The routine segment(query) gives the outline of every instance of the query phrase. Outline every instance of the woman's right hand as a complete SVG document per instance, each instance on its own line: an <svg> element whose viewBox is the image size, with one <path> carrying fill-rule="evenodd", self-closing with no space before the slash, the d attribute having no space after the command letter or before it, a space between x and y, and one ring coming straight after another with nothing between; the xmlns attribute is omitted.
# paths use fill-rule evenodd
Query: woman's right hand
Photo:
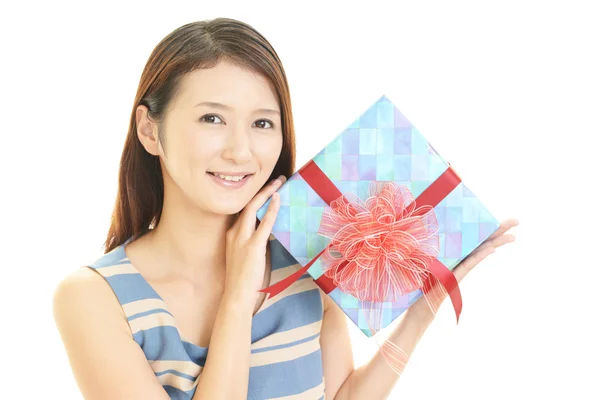
<svg viewBox="0 0 600 400"><path fill-rule="evenodd" d="M233 225L226 233L226 270L225 293L231 296L252 301L258 299L263 283L266 265L266 255L268 240L280 206L280 196L276 192L286 179L282 174L259 191L255 196L244 208ZM256 228L256 214L272 195L271 202L260 224Z"/></svg>

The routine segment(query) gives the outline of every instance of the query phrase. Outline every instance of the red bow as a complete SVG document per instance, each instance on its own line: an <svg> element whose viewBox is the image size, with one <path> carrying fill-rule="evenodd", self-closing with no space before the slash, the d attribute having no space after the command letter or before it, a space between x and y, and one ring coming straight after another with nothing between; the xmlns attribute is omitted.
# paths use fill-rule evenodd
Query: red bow
<svg viewBox="0 0 600 400"><path fill-rule="evenodd" d="M397 301L397 297L402 296L424 287L426 282L430 277L428 266L438 255L439 249L438 224L432 206L424 205L417 208L411 193L407 188L390 181L386 182L372 181L369 187L369 196L364 202L356 196L350 195L341 196L330 204L330 208L324 211L318 233L331 239L331 245L321 258L321 266L325 275L333 279L334 284L344 292L352 295L360 300L377 302L390 301Z"/></svg>

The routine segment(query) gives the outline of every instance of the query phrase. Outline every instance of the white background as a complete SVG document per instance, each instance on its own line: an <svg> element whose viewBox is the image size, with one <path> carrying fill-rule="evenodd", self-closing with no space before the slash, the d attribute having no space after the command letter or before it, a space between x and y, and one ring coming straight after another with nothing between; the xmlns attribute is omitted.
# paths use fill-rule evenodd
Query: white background
<svg viewBox="0 0 600 400"><path fill-rule="evenodd" d="M596 2L565 1L441 2L324 2L215 2L98 2L95 6L62 2L10 3L0 10L1 71L2 191L0 302L2 306L1 397L81 399L51 315L51 297L56 283L71 271L100 256L116 191L118 165L139 76L154 46L173 29L190 21L226 16L248 22L266 36L281 57L289 79L296 125L299 168L385 93L455 169L498 219L518 217L517 241L502 248L476 268L462 283L464 310L457 326L448 300L415 351L391 398L398 399L524 399L548 397L598 399L599 316L596 290L599 281L597 187L599 168L597 149L600 124L600 25ZM378 349L350 324L357 366L363 363Z"/></svg>

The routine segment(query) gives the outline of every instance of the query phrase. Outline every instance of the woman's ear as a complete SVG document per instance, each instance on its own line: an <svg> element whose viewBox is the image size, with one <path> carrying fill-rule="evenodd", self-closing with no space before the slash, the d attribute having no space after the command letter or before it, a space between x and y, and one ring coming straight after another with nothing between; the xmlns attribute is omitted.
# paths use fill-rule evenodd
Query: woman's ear
<svg viewBox="0 0 600 400"><path fill-rule="evenodd" d="M158 128L157 124L150 119L148 113L148 107L141 105L136 108L136 125L138 138L147 152L158 157L159 153L159 147Z"/></svg>

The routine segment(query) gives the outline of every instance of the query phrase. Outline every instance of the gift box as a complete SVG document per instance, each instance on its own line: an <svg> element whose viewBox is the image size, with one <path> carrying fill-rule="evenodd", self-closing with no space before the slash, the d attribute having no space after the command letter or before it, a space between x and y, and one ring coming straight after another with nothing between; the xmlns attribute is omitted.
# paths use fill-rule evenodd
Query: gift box
<svg viewBox="0 0 600 400"><path fill-rule="evenodd" d="M367 336L373 336L373 331L361 310L365 302L338 285L333 277L324 276L325 249L332 244L332 235L323 235L320 230L337 230L354 240L344 251L355 245L362 230L365 236L372 225L355 223L352 207L359 207L356 199L365 200L374 195L374 190L389 189L387 193L412 197L415 203L430 204L435 218L435 262L450 271L472 252L498 228L499 222L464 183L446 160L441 157L432 146L388 98L384 95L350 124L313 158L290 177L279 189L281 203L272 234L304 268L310 264L307 271L314 280ZM381 301L381 328L385 328L423 295L422 287L394 298ZM347 210L344 219L332 212L332 202L337 199L337 210ZM260 208L257 214L258 219L262 219L269 205L269 201ZM364 240L369 241L375 235L372 231ZM380 253L365 253L372 255L373 261ZM357 272L348 268L346 275ZM350 208L342 208L351 203Z"/></svg>

